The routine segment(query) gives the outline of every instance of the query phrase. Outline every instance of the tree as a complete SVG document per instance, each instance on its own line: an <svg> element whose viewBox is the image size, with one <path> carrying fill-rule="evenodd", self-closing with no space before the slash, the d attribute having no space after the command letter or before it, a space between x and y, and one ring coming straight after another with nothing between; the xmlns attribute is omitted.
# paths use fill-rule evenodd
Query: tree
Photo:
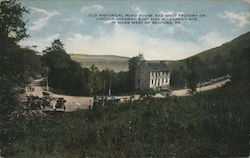
<svg viewBox="0 0 250 158"><path fill-rule="evenodd" d="M173 69L171 72L171 87L174 88L181 88L185 87L185 86L187 82L187 73L183 67L182 65L179 69Z"/></svg>
<svg viewBox="0 0 250 158"><path fill-rule="evenodd" d="M90 87L90 93L92 94L96 94L99 90L100 92L100 90L102 86L102 82L99 76L98 75L100 74L97 66L93 64L92 66L91 64L89 77Z"/></svg>
<svg viewBox="0 0 250 158"><path fill-rule="evenodd" d="M128 77L127 82L129 86L130 89L128 90L131 92L135 91L135 75L136 69L139 65L141 60L145 59L144 58L143 54L139 53L139 55L131 58L129 60L128 67L129 65Z"/></svg>
<svg viewBox="0 0 250 158"><path fill-rule="evenodd" d="M249 71L250 63L250 47L246 47L248 48L245 48L238 54L234 56L232 72L232 78L233 82L238 83L244 83L245 85L249 85L250 77L250 69Z"/></svg>
<svg viewBox="0 0 250 158"><path fill-rule="evenodd" d="M148 88L148 89L141 90L140 93L140 98L144 99L145 98L154 96L157 92L157 90L152 88Z"/></svg>
<svg viewBox="0 0 250 158"><path fill-rule="evenodd" d="M187 85L192 91L193 92L197 91L196 90L196 87L199 81L200 81L200 77L202 68L202 62L199 57L192 57L194 58L189 59L191 58L186 59L187 76L187 81L188 81Z"/></svg>
<svg viewBox="0 0 250 158"><path fill-rule="evenodd" d="M15 109L18 104L18 97L16 89L17 89L27 83L29 77L35 74L39 69L40 60L34 51L27 48L21 48L17 43L22 39L28 36L26 33L25 22L23 19L23 14L28 12L21 4L16 2L16 0L2 0L0 3L0 111L0 115L4 117L8 115Z"/></svg>
<svg viewBox="0 0 250 158"><path fill-rule="evenodd" d="M49 47L45 50L43 51L44 55L42 57L43 66L49 67L49 71L50 70L48 75L49 79L49 86L53 88L58 91L68 94L73 95L89 95L90 91L89 79L88 79L90 72L88 68L88 70L84 69L81 68L80 64L72 60L69 55L68 55L64 49L63 44L59 39L55 39L52 43L51 47Z"/></svg>
<svg viewBox="0 0 250 158"><path fill-rule="evenodd" d="M49 52L56 51L60 51L65 53L66 55L66 53L64 49L64 44L59 40L61 39L56 39L52 42L51 46L52 45L51 47L47 47L47 49L43 51L44 53L45 54Z"/></svg>
<svg viewBox="0 0 250 158"><path fill-rule="evenodd" d="M18 105L18 99L16 90L14 88L15 85L11 82L7 76L0 76L0 110L0 121L8 116L11 112L15 110L16 106Z"/></svg>
<svg viewBox="0 0 250 158"><path fill-rule="evenodd" d="M24 38L25 37L27 37L25 25L25 23L22 18L23 17L23 13L28 13L28 12L25 8L21 6L21 4L16 2L16 0L4 0L0 2L0 39L3 39L9 38L14 41L17 42ZM3 42L2 40L0 41Z"/></svg>

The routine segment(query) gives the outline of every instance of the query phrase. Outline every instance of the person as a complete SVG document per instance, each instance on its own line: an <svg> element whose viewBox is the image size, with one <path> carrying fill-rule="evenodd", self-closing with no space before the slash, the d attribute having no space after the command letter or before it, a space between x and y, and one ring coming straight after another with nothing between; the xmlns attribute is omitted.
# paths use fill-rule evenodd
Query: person
<svg viewBox="0 0 250 158"><path fill-rule="evenodd" d="M93 102L90 98L89 103L89 110L91 110L93 106Z"/></svg>
<svg viewBox="0 0 250 158"><path fill-rule="evenodd" d="M52 106L53 106L53 110L56 111L56 101L54 97L51 102Z"/></svg>

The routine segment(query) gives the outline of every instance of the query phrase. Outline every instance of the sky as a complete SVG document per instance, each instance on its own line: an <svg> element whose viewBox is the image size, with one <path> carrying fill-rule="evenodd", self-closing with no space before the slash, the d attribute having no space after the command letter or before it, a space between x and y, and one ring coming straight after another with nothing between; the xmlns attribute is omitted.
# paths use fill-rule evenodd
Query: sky
<svg viewBox="0 0 250 158"><path fill-rule="evenodd" d="M113 55L132 57L142 53L147 60L177 60L182 59L221 45L232 40L240 35L250 31L250 0L171 0L167 1L161 0L153 0L155 1L145 0L140 1L132 0L74 0L70 1L66 0L20 0L21 4L31 12L24 15L24 20L28 21L26 25L27 31L30 37L23 39L19 44L23 46L37 46L35 49L40 52L51 45L54 39L60 39L64 44L65 49L67 53L72 54ZM131 14L141 15L156 14L171 15L175 14L192 15L206 15L195 21L183 21L179 24L113 24L109 21L99 21L94 17L89 16L96 14L122 14L120 15Z"/></svg>

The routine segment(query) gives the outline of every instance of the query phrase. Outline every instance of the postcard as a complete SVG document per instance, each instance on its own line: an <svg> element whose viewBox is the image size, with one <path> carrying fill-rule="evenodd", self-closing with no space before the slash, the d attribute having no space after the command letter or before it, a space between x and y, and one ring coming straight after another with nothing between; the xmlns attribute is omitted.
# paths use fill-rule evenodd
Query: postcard
<svg viewBox="0 0 250 158"><path fill-rule="evenodd" d="M76 158L85 157L92 158L117 157L121 158L134 157L155 158L164 157L249 157L250 123L250 69L250 0L143 0L75 0L71 1L65 0L0 0L0 158L15 157L25 158L30 157Z"/></svg>

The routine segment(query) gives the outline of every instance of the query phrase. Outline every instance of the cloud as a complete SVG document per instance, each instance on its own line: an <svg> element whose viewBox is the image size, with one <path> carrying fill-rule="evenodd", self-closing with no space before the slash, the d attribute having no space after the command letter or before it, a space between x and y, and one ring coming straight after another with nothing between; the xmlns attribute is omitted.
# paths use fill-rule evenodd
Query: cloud
<svg viewBox="0 0 250 158"><path fill-rule="evenodd" d="M243 0L246 2L250 4L250 0Z"/></svg>
<svg viewBox="0 0 250 158"><path fill-rule="evenodd" d="M46 26L49 19L48 17L44 17L46 18L41 18L33 22L32 21L32 26L30 27L29 28L30 31L36 31L40 30Z"/></svg>
<svg viewBox="0 0 250 158"><path fill-rule="evenodd" d="M218 46L219 46L224 43L228 41L228 39L217 32L212 32L208 33L200 37L199 40L200 44L203 44L204 47L211 48Z"/></svg>
<svg viewBox="0 0 250 158"><path fill-rule="evenodd" d="M134 6L132 7L136 14L141 15L146 14L146 11L140 8L141 7Z"/></svg>
<svg viewBox="0 0 250 158"><path fill-rule="evenodd" d="M28 38L23 40L19 42L20 45L25 46L35 46L33 45L37 46L35 50L39 52L41 52L48 47L52 45L51 44L55 39L59 38L60 34L52 34L52 35L42 38L38 38L32 37L34 38Z"/></svg>
<svg viewBox="0 0 250 158"><path fill-rule="evenodd" d="M32 31L38 31L45 27L50 19L54 16L58 15L59 13L55 11L49 11L47 10L34 7L31 7L32 10L36 12L41 13L45 15L45 17L42 17L32 22L32 26L29 27L29 30Z"/></svg>
<svg viewBox="0 0 250 158"><path fill-rule="evenodd" d="M105 8L101 5L91 5L93 6L82 7L80 11L82 12L95 11L99 11Z"/></svg>
<svg viewBox="0 0 250 158"><path fill-rule="evenodd" d="M173 60L182 59L198 53L205 50L218 46L229 40L221 35L217 32L213 32L203 35L192 41L184 41L166 37L162 37L162 38L150 36L149 34L144 34L136 31L132 29L131 30L120 25L115 25L114 29L112 33L104 32L100 32L100 35L96 37L93 36L76 33L64 40L65 44L65 48L68 53L93 54L98 55L104 54L119 55L131 57L140 52L144 54L145 58L149 60L169 59Z"/></svg>
<svg viewBox="0 0 250 158"><path fill-rule="evenodd" d="M51 12L44 9L37 8L35 7L31 7L32 10L37 12L42 13L50 17L57 15L58 15L58 12L54 11L51 11Z"/></svg>
<svg viewBox="0 0 250 158"><path fill-rule="evenodd" d="M219 15L219 16L229 20L232 23L236 24L237 26L241 28L245 26L246 25L250 24L250 13L248 12L242 12L236 13L238 12L233 12L225 11L224 13Z"/></svg>
<svg viewBox="0 0 250 158"><path fill-rule="evenodd" d="M184 12L176 11L160 11L159 14L168 15L174 15L177 14L175 15L184 14Z"/></svg>
<svg viewBox="0 0 250 158"><path fill-rule="evenodd" d="M116 24L117 20L116 22L116 19L112 20L109 20L101 21L105 24Z"/></svg>

